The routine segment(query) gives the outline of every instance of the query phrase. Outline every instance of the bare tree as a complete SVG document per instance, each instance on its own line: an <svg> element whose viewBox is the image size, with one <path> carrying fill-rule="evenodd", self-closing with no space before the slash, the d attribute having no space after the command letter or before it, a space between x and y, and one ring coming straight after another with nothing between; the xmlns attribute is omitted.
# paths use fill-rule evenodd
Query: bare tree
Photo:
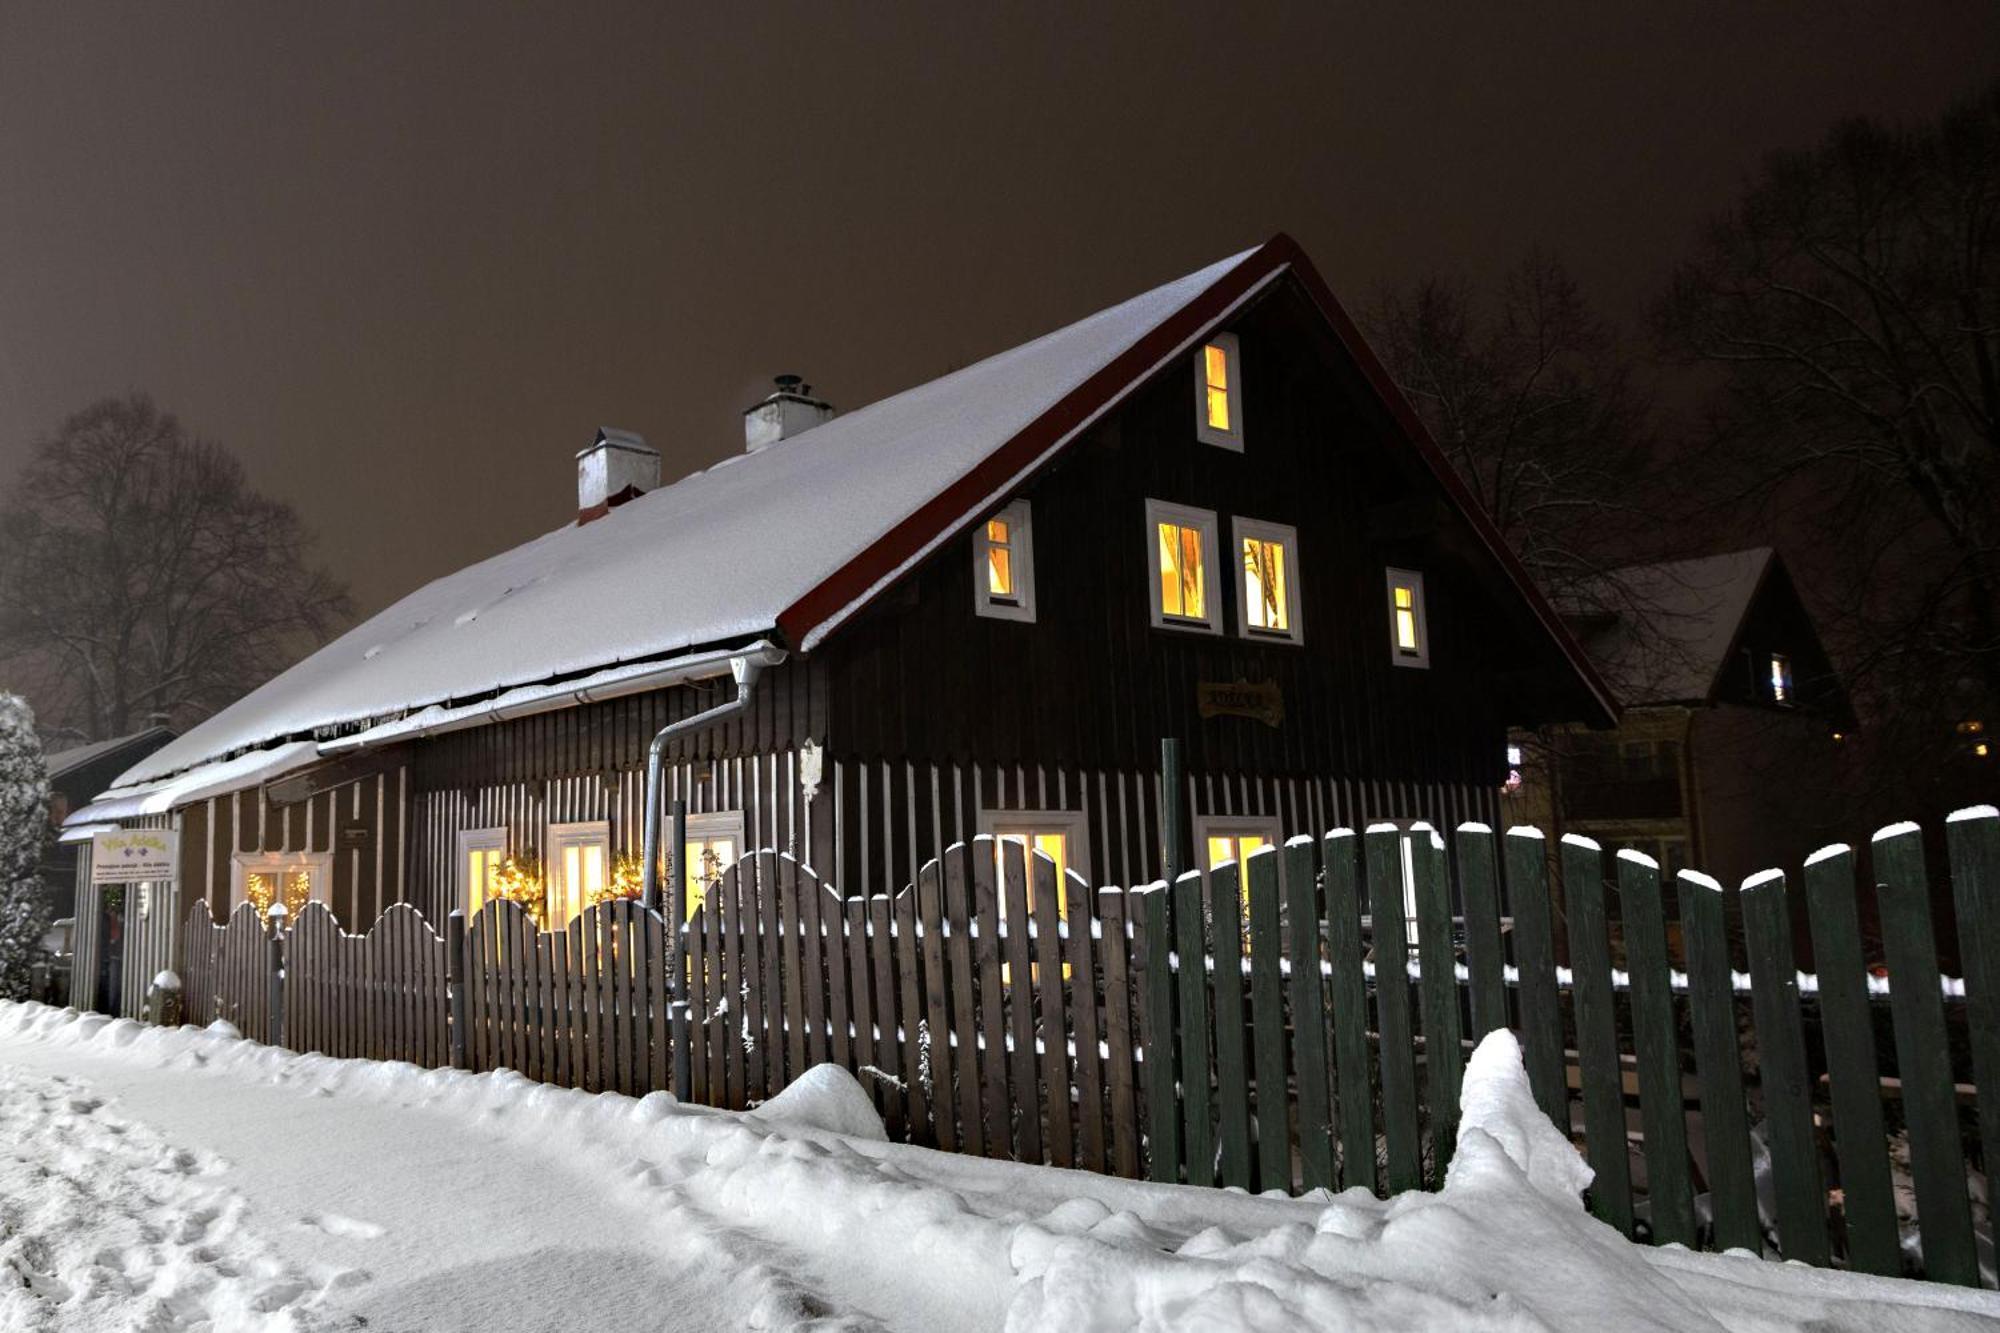
<svg viewBox="0 0 2000 1333"><path fill-rule="evenodd" d="M0 658L42 674L43 709L60 729L94 740L126 733L157 712L185 721L213 710L262 682L349 614L346 592L329 574L306 563L307 534L291 507L250 490L239 462L220 445L193 437L142 394L101 400L71 417L40 447L0 515Z"/></svg>
<svg viewBox="0 0 2000 1333"><path fill-rule="evenodd" d="M1651 512L1641 505L1650 452L1650 404L1635 382L1632 360L1604 321L1592 311L1560 262L1535 252L1504 277L1497 301L1486 306L1462 278L1433 276L1382 295L1364 317L1372 343L1478 501L1546 592L1567 601L1600 597L1608 568L1644 556L1635 532Z"/></svg>
<svg viewBox="0 0 2000 1333"><path fill-rule="evenodd" d="M2000 701L2000 83L1927 125L1899 129L1863 119L1839 125L1814 149L1773 154L1731 211L1713 222L1656 307L1656 327L1666 352L1715 378L1705 455L1722 501L1746 503L1794 534L1836 595L1819 598L1863 712L1883 722L1924 716L1922 727L1948 745L1950 717L1968 718Z"/></svg>

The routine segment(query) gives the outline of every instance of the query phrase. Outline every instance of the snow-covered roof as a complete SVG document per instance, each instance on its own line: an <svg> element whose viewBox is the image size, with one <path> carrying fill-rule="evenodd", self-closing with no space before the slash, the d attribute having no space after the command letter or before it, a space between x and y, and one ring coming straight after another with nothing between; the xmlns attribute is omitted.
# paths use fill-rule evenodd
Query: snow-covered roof
<svg viewBox="0 0 2000 1333"><path fill-rule="evenodd" d="M57 779L127 747L135 746L157 737L171 737L173 733L167 727L155 725L140 731L50 753L45 758L49 779Z"/></svg>
<svg viewBox="0 0 2000 1333"><path fill-rule="evenodd" d="M318 744L310 741L297 741L235 755L229 758L196 765L168 777L144 781L120 780L121 784L102 793L94 801L70 814L64 821L66 831L92 825L101 826L144 815L164 813L176 807L267 782L316 762L320 756Z"/></svg>
<svg viewBox="0 0 2000 1333"><path fill-rule="evenodd" d="M1752 603L1775 557L1771 548L1759 547L1698 558L1622 568L1612 572L1590 595L1591 606L1578 619L1580 639L1606 679L1628 703L1655 704L1707 701L1712 695Z"/></svg>
<svg viewBox="0 0 2000 1333"><path fill-rule="evenodd" d="M1132 390L1288 269L1296 273L1381 395L1426 466L1453 497L1518 588L1527 610L1566 656L1597 707L1610 716L1616 706L1569 633L1531 585L1296 244L1282 235L1040 338L634 499L596 522L567 526L424 586L121 774L120 786L140 785L251 749L309 737L330 741L426 711L440 717L491 695L555 685L760 640L806 652L856 608L978 516Z"/></svg>

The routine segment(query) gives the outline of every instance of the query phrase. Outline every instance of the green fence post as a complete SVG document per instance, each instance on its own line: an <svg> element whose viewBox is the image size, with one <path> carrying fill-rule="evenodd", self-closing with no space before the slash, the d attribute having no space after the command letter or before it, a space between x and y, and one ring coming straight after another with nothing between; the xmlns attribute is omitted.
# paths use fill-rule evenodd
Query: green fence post
<svg viewBox="0 0 2000 1333"><path fill-rule="evenodd" d="M1335 1182L1333 1143L1336 1128L1330 1103L1326 1048L1328 1027L1321 962L1320 903L1312 838L1303 835L1289 840L1284 848L1285 872L1283 882L1289 938L1291 1009L1297 1091L1297 1126L1303 1189L1332 1188Z"/></svg>
<svg viewBox="0 0 2000 1333"><path fill-rule="evenodd" d="M1807 1062L1800 1011L1799 987L1782 871L1769 870L1746 879L1740 895L1756 1025L1759 1077L1770 1149L1780 1243L1784 1258L1825 1266L1829 1261L1824 1189L1813 1131L1811 1074Z"/></svg>
<svg viewBox="0 0 2000 1333"><path fill-rule="evenodd" d="M1913 824L1898 824L1879 831L1873 841L1873 858L1891 992L1891 1013L1910 1144L1911 1162L1926 1277L1938 1281L1977 1286L1979 1278L1951 1065L1944 1020L1927 877L1919 828Z"/></svg>
<svg viewBox="0 0 2000 1333"><path fill-rule="evenodd" d="M1543 833L1531 826L1510 827L1504 841L1508 905L1514 920L1513 936L1519 981L1519 1010L1525 1050L1525 1064L1537 1104L1567 1138L1572 1132L1564 1055L1563 1028L1553 942L1553 920L1547 870L1547 848Z"/></svg>
<svg viewBox="0 0 2000 1333"><path fill-rule="evenodd" d="M1244 999L1242 902L1240 884L1241 867L1231 862L1215 867L1209 877L1215 1047L1216 1098L1218 1105L1219 1173L1221 1185L1251 1188L1252 1180L1246 1014Z"/></svg>
<svg viewBox="0 0 2000 1333"><path fill-rule="evenodd" d="M1805 863L1804 878L1818 986L1822 1039L1828 1066L1835 1145L1843 1196L1849 1264L1859 1270L1889 1276L1901 1276L1902 1260L1890 1169L1866 969L1860 937L1851 848L1838 844L1816 851Z"/></svg>
<svg viewBox="0 0 2000 1333"><path fill-rule="evenodd" d="M1421 976L1419 995L1424 1044L1433 1184L1440 1188L1454 1149L1464 1065L1452 930L1452 915L1442 837L1428 825L1420 822L1411 828L1409 844L1416 899Z"/></svg>
<svg viewBox="0 0 2000 1333"><path fill-rule="evenodd" d="M1279 849L1267 846L1254 853L1247 862L1250 933L1251 1032L1255 1079L1256 1177L1260 1190L1292 1189L1291 1099L1285 1056L1286 1017L1283 999L1283 942L1279 896Z"/></svg>
<svg viewBox="0 0 2000 1333"><path fill-rule="evenodd" d="M1148 1149L1148 1178L1157 1182L1178 1183L1182 1155L1176 1083L1176 1043L1172 965L1171 900L1165 884L1155 883L1134 891L1130 904L1138 919L1135 938L1141 953L1142 1031Z"/></svg>
<svg viewBox="0 0 2000 1333"><path fill-rule="evenodd" d="M1982 1162L1989 1174L2000 1159L2000 970L2000 884L2000 811L1988 804L1957 810L1947 817L1946 830L1967 1004L1967 1022L1977 1100Z"/></svg>
<svg viewBox="0 0 2000 1333"><path fill-rule="evenodd" d="M1182 1092L1184 1159L1188 1184L1216 1184L1215 1144L1211 1092L1209 998L1202 875L1197 871L1187 871L1174 882L1172 915L1178 964L1179 1018L1180 1037L1178 1067Z"/></svg>
<svg viewBox="0 0 2000 1333"><path fill-rule="evenodd" d="M1715 1248L1762 1251L1762 1229L1756 1200L1736 1012L1732 963L1726 926L1722 885L1707 875L1685 869L1679 873L1678 884L1689 979L1689 1002L1702 1113Z"/></svg>
<svg viewBox="0 0 2000 1333"><path fill-rule="evenodd" d="M1568 918L1574 1006L1587 1155L1596 1175L1591 1188L1591 1211L1630 1237L1634 1228L1622 1070L1618 1050L1601 849L1595 841L1572 833L1562 838L1563 889Z"/></svg>
<svg viewBox="0 0 2000 1333"><path fill-rule="evenodd" d="M1403 890L1402 833L1394 824L1371 825L1364 836L1374 956L1384 1130L1386 1149L1385 1187L1390 1194L1422 1186L1420 1115L1416 1085Z"/></svg>
<svg viewBox="0 0 2000 1333"><path fill-rule="evenodd" d="M1361 900L1358 884L1357 841L1351 829L1334 829L1323 839L1328 954L1331 978L1330 1006L1333 1029L1338 1100L1336 1116L1341 1148L1339 1181L1342 1188L1362 1187L1377 1191L1374 1101L1368 1033L1368 1005L1360 924Z"/></svg>
<svg viewBox="0 0 2000 1333"><path fill-rule="evenodd" d="M1471 1036L1475 1042L1488 1032L1509 1026L1504 951L1501 930L1493 831L1483 823L1465 822L1454 833L1460 896L1463 911L1470 996Z"/></svg>
<svg viewBox="0 0 2000 1333"><path fill-rule="evenodd" d="M1647 1180L1654 1242L1693 1245L1698 1241L1688 1159L1685 1106L1657 862L1633 852L1621 851L1617 857L1640 1093Z"/></svg>

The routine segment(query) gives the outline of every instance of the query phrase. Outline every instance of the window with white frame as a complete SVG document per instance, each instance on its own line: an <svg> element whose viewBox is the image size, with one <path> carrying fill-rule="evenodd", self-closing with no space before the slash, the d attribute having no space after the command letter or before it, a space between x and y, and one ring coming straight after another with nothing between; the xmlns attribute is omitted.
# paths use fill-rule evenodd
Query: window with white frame
<svg viewBox="0 0 2000 1333"><path fill-rule="evenodd" d="M1150 583L1151 624L1219 634L1221 627L1216 515L1212 512L1149 499L1146 503L1146 534Z"/></svg>
<svg viewBox="0 0 2000 1333"><path fill-rule="evenodd" d="M605 896L611 873L609 824L605 820L573 823L555 823L548 826L548 854L545 868L547 903L546 929L561 930L584 909Z"/></svg>
<svg viewBox="0 0 2000 1333"><path fill-rule="evenodd" d="M1254 852L1281 844L1280 824L1276 818L1261 816L1218 816L1198 816L1193 822L1196 845L1202 856L1204 869L1211 871L1225 862L1245 863Z"/></svg>
<svg viewBox="0 0 2000 1333"><path fill-rule="evenodd" d="M1297 643L1302 641L1296 529L1285 525L1240 517L1233 521L1236 554L1241 568L1241 595L1238 606L1238 630L1244 637Z"/></svg>
<svg viewBox="0 0 2000 1333"><path fill-rule="evenodd" d="M1034 906L1034 874L1031 854L1038 850L1054 861L1058 914L1067 918L1067 872L1073 870L1088 879L1090 866L1086 815L1079 811L987 811L980 815L979 831L994 838L996 859L1001 856L1000 844L1010 841L1024 847L1028 905L1031 912ZM1004 916L1006 894L1002 888L1001 907Z"/></svg>
<svg viewBox="0 0 2000 1333"><path fill-rule="evenodd" d="M1423 575L1417 571L1389 568L1385 573L1392 659L1397 666L1427 668L1431 662Z"/></svg>
<svg viewBox="0 0 2000 1333"><path fill-rule="evenodd" d="M1027 500L1016 500L988 519L975 534L974 553L975 613L986 617L1028 622L1035 620L1035 594L1031 512Z"/></svg>
<svg viewBox="0 0 2000 1333"><path fill-rule="evenodd" d="M1244 449L1239 342L1233 333L1216 333L1197 350L1194 367L1196 391L1197 436L1202 442L1240 452Z"/></svg>
<svg viewBox="0 0 2000 1333"><path fill-rule="evenodd" d="M709 890L719 883L723 875L744 853L744 817L742 811L690 814L687 818L687 839L682 849L687 901L685 911L689 919L699 908Z"/></svg>
<svg viewBox="0 0 2000 1333"><path fill-rule="evenodd" d="M232 859L231 911L246 902L255 906L260 919L268 922L271 906L282 901L288 921L296 921L303 907L310 901L329 902L332 857L327 854L295 853L235 854ZM365 927L367 923L342 922L349 929Z"/></svg>
<svg viewBox="0 0 2000 1333"><path fill-rule="evenodd" d="M457 835L458 899L468 921L489 901L496 897L501 870L507 856L507 830L503 826L479 829L461 830Z"/></svg>

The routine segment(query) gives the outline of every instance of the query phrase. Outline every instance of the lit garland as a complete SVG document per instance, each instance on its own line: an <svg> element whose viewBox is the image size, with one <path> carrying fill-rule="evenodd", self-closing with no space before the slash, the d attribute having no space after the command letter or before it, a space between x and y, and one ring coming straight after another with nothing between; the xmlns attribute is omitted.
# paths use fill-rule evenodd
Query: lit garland
<svg viewBox="0 0 2000 1333"><path fill-rule="evenodd" d="M523 908L543 931L547 929L547 899L544 886L543 868L539 857L531 852L507 855L491 878L490 899L509 899Z"/></svg>
<svg viewBox="0 0 2000 1333"><path fill-rule="evenodd" d="M276 879L282 886L283 898L288 920L295 922L304 907L311 898L312 882L310 869L283 872ZM265 872L249 872L245 878L245 897L255 908L261 922L268 924L269 913L279 891L272 875Z"/></svg>
<svg viewBox="0 0 2000 1333"><path fill-rule="evenodd" d="M613 861L609 881L591 895L588 905L592 906L619 899L639 899L643 894L643 880L641 863L637 857L627 853L621 853Z"/></svg>

